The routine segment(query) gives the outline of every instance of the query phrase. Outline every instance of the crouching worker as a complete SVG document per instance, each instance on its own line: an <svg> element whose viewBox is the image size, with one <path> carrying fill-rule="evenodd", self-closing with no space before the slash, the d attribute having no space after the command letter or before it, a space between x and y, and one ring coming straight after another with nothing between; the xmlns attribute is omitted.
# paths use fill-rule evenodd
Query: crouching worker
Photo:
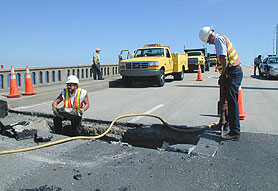
<svg viewBox="0 0 278 191"><path fill-rule="evenodd" d="M56 100L53 101L52 106L53 112L55 116L54 119L54 129L55 133L61 134L65 134L71 136L76 136L81 135L82 127L82 121L81 123L83 113L89 108L89 102L88 98L87 91L78 87L79 85L79 80L76 76L72 75L67 78L66 86L67 86L61 93ZM71 126L68 126L62 127L62 121L65 120L70 120L71 122ZM59 103L63 101L64 99L64 107L58 109L57 107Z"/></svg>

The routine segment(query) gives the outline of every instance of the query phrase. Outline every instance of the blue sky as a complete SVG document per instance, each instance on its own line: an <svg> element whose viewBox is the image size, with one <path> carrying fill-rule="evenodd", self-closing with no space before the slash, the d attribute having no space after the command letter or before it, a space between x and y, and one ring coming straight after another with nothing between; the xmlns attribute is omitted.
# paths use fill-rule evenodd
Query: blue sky
<svg viewBox="0 0 278 191"><path fill-rule="evenodd" d="M0 62L6 69L11 66L24 68L27 63L31 67L42 66L85 65L90 64L92 55L96 48L101 48L102 64L117 64L119 51L125 49L134 50L148 43L160 43L171 47L172 52L183 52L184 45L188 48L198 48L204 46L198 36L200 29L204 26L214 25L215 32L227 35L234 45L244 65L251 65L255 56L259 54L266 56L273 53L273 40L275 40L275 28L278 23L277 10L278 0L267 0L263 1L253 0L168 0L90 0L0 0ZM211 45L207 45L209 50L212 54L215 48Z"/></svg>

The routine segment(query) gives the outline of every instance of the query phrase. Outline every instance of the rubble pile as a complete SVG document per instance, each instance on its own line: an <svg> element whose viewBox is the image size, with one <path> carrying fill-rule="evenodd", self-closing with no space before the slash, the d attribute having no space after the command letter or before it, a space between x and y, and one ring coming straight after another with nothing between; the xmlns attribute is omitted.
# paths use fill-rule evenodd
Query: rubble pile
<svg viewBox="0 0 278 191"><path fill-rule="evenodd" d="M46 121L42 120L38 120L32 121L20 116L8 116L6 117L1 119L0 122L0 133L5 136L7 136L11 138L14 138L19 141L21 140L33 138L35 142L45 142L50 141L53 136L50 132L50 128Z"/></svg>

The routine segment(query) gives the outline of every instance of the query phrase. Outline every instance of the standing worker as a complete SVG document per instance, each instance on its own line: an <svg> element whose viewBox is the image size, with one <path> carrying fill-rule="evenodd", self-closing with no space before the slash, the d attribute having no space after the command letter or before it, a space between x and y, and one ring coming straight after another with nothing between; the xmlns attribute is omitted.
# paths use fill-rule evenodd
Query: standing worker
<svg viewBox="0 0 278 191"><path fill-rule="evenodd" d="M256 75L256 68L258 68L259 74L261 76L260 66L262 62L262 61L261 57L263 56L259 55L254 59L254 78Z"/></svg>
<svg viewBox="0 0 278 191"><path fill-rule="evenodd" d="M231 130L227 134L220 137L225 140L238 139L240 138L240 124L239 120L238 97L238 91L242 81L243 74L241 67L240 68L241 62L236 52L234 47L229 39L224 35L217 34L212 30L212 26L210 27L204 27L200 30L199 37L203 42L216 45L215 46L217 57L217 67L220 73L220 79L223 83L225 87L225 96L228 103L228 115L227 124Z"/></svg>
<svg viewBox="0 0 278 191"><path fill-rule="evenodd" d="M55 116L54 119L54 125L55 133L60 133L64 132L68 135L81 135L82 125L81 121L83 113L89 108L89 103L87 91L78 87L79 85L79 80L76 76L72 75L71 75L67 77L66 85L67 87L63 90L56 100L53 101L52 106L53 112ZM64 120L70 120L71 122L71 127L68 129L63 130L62 125L62 121ZM63 101L64 99L64 108L58 109L57 107L59 103Z"/></svg>
<svg viewBox="0 0 278 191"><path fill-rule="evenodd" d="M99 48L97 48L95 53L93 55L93 65L92 63L93 73L94 79L95 81L98 77L98 80L103 80L104 78L102 76L100 65L100 61L101 61L99 53L100 53L101 49Z"/></svg>

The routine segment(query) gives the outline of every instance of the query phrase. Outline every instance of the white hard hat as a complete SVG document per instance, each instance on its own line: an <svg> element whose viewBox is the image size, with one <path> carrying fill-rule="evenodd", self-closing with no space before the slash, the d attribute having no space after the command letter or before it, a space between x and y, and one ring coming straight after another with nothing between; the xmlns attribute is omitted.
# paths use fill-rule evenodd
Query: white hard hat
<svg viewBox="0 0 278 191"><path fill-rule="evenodd" d="M204 42L207 43L208 38L211 30L212 30L213 25L210 26L212 27L206 26L208 27L204 27L200 30L199 34L199 38Z"/></svg>
<svg viewBox="0 0 278 191"><path fill-rule="evenodd" d="M66 84L70 83L74 83L79 84L79 80L75 75L71 75L69 76L68 77L66 83Z"/></svg>

